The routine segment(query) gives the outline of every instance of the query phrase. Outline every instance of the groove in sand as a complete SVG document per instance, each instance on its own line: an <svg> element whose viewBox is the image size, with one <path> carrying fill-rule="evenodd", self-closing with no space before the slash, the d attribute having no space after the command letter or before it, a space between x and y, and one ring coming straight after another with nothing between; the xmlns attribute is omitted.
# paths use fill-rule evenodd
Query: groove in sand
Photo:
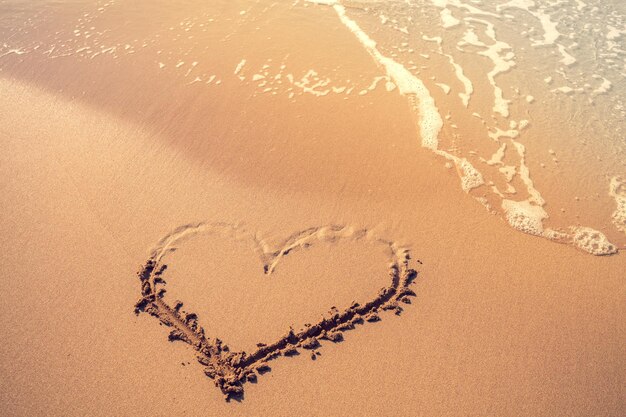
<svg viewBox="0 0 626 417"><path fill-rule="evenodd" d="M277 248L272 248L264 242L257 239L254 234L248 234L238 226L225 223L197 223L179 227L160 241L138 273L142 296L135 306L135 314L145 312L155 317L164 325L172 328L169 335L169 341L180 340L193 347L199 363L203 365L205 374L212 379L225 396L226 400L243 398L243 384L248 381L256 381L257 375L271 370L266 361L282 355L289 356L296 354L298 348L312 350L311 358L316 358L315 349L321 346L320 340L339 342L343 340L342 332L365 322L372 322L380 320L378 313L384 310L392 310L398 315L403 311L400 302L410 304L410 297L416 294L408 287L417 276L417 272L408 266L410 255L408 249L399 247L395 242L373 237L366 229L356 230L352 228L334 225L321 227L313 227L293 234ZM256 351L249 354L245 352L233 352L219 339L206 338L204 329L198 324L198 315L182 310L183 303L179 301L172 307L164 300L165 286L163 275L168 266L163 261L164 255L174 250L177 243L186 238L199 233L210 233L225 232L252 240L256 245L256 252L260 256L265 274L271 275L282 258L294 250L305 248L321 242L333 243L342 240L368 239L389 249L389 270L390 284L380 289L377 296L363 305L356 302L342 312L333 307L324 318L298 332L291 329L277 341L268 345L258 343Z"/></svg>

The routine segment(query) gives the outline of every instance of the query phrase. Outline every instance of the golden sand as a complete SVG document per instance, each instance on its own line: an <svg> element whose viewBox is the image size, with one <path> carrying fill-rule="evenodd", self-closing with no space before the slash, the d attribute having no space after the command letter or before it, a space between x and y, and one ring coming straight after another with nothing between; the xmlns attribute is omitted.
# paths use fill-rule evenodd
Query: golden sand
<svg viewBox="0 0 626 417"><path fill-rule="evenodd" d="M305 74L315 64L346 60L338 79L359 73L364 88L381 72L351 33L321 8L310 8L299 31L288 31L285 23L268 27L250 17L263 36L249 37L225 25L204 35L208 51L196 51L198 56L219 56L206 71L217 76L205 91L182 83L166 70L179 61L160 66L145 53L95 63L75 58L47 60L28 54L0 63L0 136L1 278L0 283L0 404L5 415L425 415L617 416L624 414L625 335L624 256L595 257L573 247L515 231L500 215L491 215L459 186L459 174L426 148L419 148L413 114L405 98L378 87L362 95L318 97L307 93L292 101L282 95L254 94L233 73L242 56L247 57L240 73L265 62L260 51L266 36L276 36L274 56L291 51L291 72ZM594 217L611 219L612 206L597 214L594 201L587 203ZM224 4L215 13L240 15L237 6ZM226 32L231 45L243 45L240 50L223 47L219 40ZM173 11L162 18L177 22L184 18ZM547 193L566 199L554 184ZM136 33L151 32L149 20Z"/></svg>

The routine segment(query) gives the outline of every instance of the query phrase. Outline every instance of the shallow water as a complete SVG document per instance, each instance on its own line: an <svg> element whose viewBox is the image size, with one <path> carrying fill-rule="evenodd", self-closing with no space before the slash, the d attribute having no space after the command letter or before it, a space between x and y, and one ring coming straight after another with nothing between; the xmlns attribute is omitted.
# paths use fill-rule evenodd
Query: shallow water
<svg viewBox="0 0 626 417"><path fill-rule="evenodd" d="M227 136L225 132L241 129L215 116L239 111L230 100L248 100L255 109L277 115L286 114L290 106L306 107L311 100L326 101L330 112L346 99L356 114L365 99L383 100L390 95L403 95L413 115L416 152L430 152L437 164L458 172L460 188L486 207L485 215L498 215L520 231L567 243L594 254L609 254L626 247L626 174L625 101L626 51L624 47L626 5L620 1L474 1L448 0L416 1L300 1L286 2L254 1L171 2L157 1L9 1L0 1L0 74L36 83L55 92L101 107L115 114L175 135L196 135L202 141L201 121L212 119L211 141ZM298 130L295 121L284 130ZM355 43L344 43L347 32ZM390 113L389 124L398 120Z"/></svg>

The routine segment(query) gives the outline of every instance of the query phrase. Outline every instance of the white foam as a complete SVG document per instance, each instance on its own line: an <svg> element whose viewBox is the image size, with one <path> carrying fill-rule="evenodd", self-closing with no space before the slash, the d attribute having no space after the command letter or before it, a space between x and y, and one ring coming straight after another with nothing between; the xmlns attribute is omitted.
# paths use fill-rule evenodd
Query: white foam
<svg viewBox="0 0 626 417"><path fill-rule="evenodd" d="M496 127L493 131L488 131L488 136L495 141L499 141L500 137L517 138L519 135L519 131L515 129L510 129L506 131Z"/></svg>
<svg viewBox="0 0 626 417"><path fill-rule="evenodd" d="M606 25L609 30L606 35L606 39L610 40L614 40L620 38L622 34L626 34L626 29L621 30L614 27L610 25Z"/></svg>
<svg viewBox="0 0 626 417"><path fill-rule="evenodd" d="M332 81L328 78L321 78L315 70L311 69L299 80L295 80L292 74L287 74L286 76L289 82L295 86L301 89L303 93L310 94L319 97L325 96L332 92L334 88L326 88ZM290 99L292 96L290 93ZM322 87L323 89L318 89Z"/></svg>
<svg viewBox="0 0 626 417"><path fill-rule="evenodd" d="M498 11L508 8L517 8L525 11L536 18L540 23L544 32L543 39L533 42L532 46L540 46L553 45L563 35L557 30L558 22L552 21L552 20L550 15L544 12L542 8L535 8L535 2L531 0L512 0L507 3L497 6ZM561 44L556 44L558 50L562 57L560 62L567 66L570 66L577 62L576 58L567 52L566 48Z"/></svg>
<svg viewBox="0 0 626 417"><path fill-rule="evenodd" d="M444 83L434 83L438 86L443 90L446 95L451 91L451 87L448 85Z"/></svg>
<svg viewBox="0 0 626 417"><path fill-rule="evenodd" d="M512 180L516 173L516 167L514 166L508 165L500 168L499 167L499 172L501 172L505 177L508 183Z"/></svg>
<svg viewBox="0 0 626 417"><path fill-rule="evenodd" d="M473 92L473 85L471 81L464 73L463 68L459 64L455 62L454 58L449 54L442 53L442 55L447 57L450 63L454 68L456 77L461 81L464 86L464 92L458 94L466 108L468 107L471 96Z"/></svg>
<svg viewBox="0 0 626 417"><path fill-rule="evenodd" d="M484 180L480 172L474 168L474 167L467 159L463 158L457 163L457 167L458 167L461 173L461 187L465 192L469 192L471 189L476 188L484 184Z"/></svg>
<svg viewBox="0 0 626 417"><path fill-rule="evenodd" d="M421 80L415 76L405 67L391 58L383 55L377 48L376 42L372 39L360 28L356 22L348 17L343 6L336 4L334 8L343 24L354 34L366 50L379 65L385 69L388 78L397 86L399 93L408 97L410 103L416 108L419 119L418 124L423 147L430 149L435 153L455 163L458 169L461 179L461 187L465 192L484 184L484 180L480 172L465 158L460 158L438 148L438 135L443 125L443 121L434 100L429 91ZM441 37L424 37L428 40L436 42L441 46Z"/></svg>
<svg viewBox="0 0 626 417"><path fill-rule="evenodd" d="M593 92L594 95L599 95L604 94L611 90L612 88L612 83L607 79L602 77L602 82L600 86L596 89Z"/></svg>
<svg viewBox="0 0 626 417"><path fill-rule="evenodd" d="M20 48L12 48L5 52L0 55L0 58L11 54L20 55L27 53L27 52Z"/></svg>
<svg viewBox="0 0 626 417"><path fill-rule="evenodd" d="M484 197L474 197L476 200L477 201L487 209L487 211L493 214L495 214L488 200Z"/></svg>
<svg viewBox="0 0 626 417"><path fill-rule="evenodd" d="M573 56L568 53L565 47L561 44L557 44L557 47L559 51L562 56L562 58L560 62L567 66L570 66L577 62L577 61Z"/></svg>
<svg viewBox="0 0 626 417"><path fill-rule="evenodd" d="M543 220L549 217L548 215L542 207L538 205L532 205L528 200L518 201L503 199L502 204L506 219L510 225L516 229L529 234L539 236L543 235L544 230L543 225Z"/></svg>
<svg viewBox="0 0 626 417"><path fill-rule="evenodd" d="M607 237L603 233L591 228L585 227L573 227L571 229L573 233L571 240L574 245L583 250L597 256L606 255L610 255L616 253L617 249L614 245L610 243Z"/></svg>
<svg viewBox="0 0 626 417"><path fill-rule="evenodd" d="M536 12L531 14L535 15L539 20L542 26L544 33L543 40L535 42L534 45L552 45L560 37L560 33L557 29L557 22L553 22L550 16L541 11Z"/></svg>
<svg viewBox="0 0 626 417"><path fill-rule="evenodd" d="M419 114L419 125L422 142L422 146L434 150L438 149L438 135L443 123L437 107L430 93L422 81L416 77L406 68L401 64L390 58L381 54L377 47L376 42L372 39L360 28L356 22L348 17L343 6L336 4L334 8L341 21L357 38L376 62L384 68L388 76L397 86L400 94L408 96L415 96L418 102L417 106Z"/></svg>
<svg viewBox="0 0 626 417"><path fill-rule="evenodd" d="M454 17L450 9L444 8L446 9L441 10L440 15L442 22L442 27L446 29L454 27L459 25L460 24L460 20Z"/></svg>
<svg viewBox="0 0 626 417"><path fill-rule="evenodd" d="M498 150L493 154L489 160L482 160L487 164L492 166L495 165L501 165L502 163L503 158L505 154L506 147L506 143L502 143Z"/></svg>
<svg viewBox="0 0 626 417"><path fill-rule="evenodd" d="M614 198L616 205L616 209L612 215L612 220L617 229L626 234L626 181L619 177L613 177L610 182L609 189L609 195Z"/></svg>
<svg viewBox="0 0 626 417"><path fill-rule="evenodd" d="M377 76L376 78L375 76L372 82L367 88L368 91L372 91L375 90L378 85L379 82L384 80L388 81L390 79L386 76Z"/></svg>
<svg viewBox="0 0 626 417"><path fill-rule="evenodd" d="M463 3L459 0L431 0L431 3L437 7L441 8L445 8L449 5L453 6L457 8L464 9L470 14L475 15L489 16L496 17L501 17L497 14L496 14L482 10L474 6L467 4Z"/></svg>
<svg viewBox="0 0 626 417"><path fill-rule="evenodd" d="M574 89L568 86L563 86L555 89L551 90L553 92L557 92L557 91L562 93L568 95L572 94L574 91Z"/></svg>
<svg viewBox="0 0 626 417"><path fill-rule="evenodd" d="M516 194L516 192L517 192L515 188L512 184L508 183L507 184L507 188L506 193L509 194Z"/></svg>
<svg viewBox="0 0 626 417"><path fill-rule="evenodd" d="M246 59L242 59L236 67L233 74L238 75L243 68L246 63Z"/></svg>
<svg viewBox="0 0 626 417"><path fill-rule="evenodd" d="M491 197L501 200L502 211L508 223L517 230L530 234L567 242L593 254L612 254L616 249L602 233L586 227L570 228L569 233L544 228L544 220L549 218L543 197L534 186L525 157L526 148L516 140L529 123L526 119L518 122L512 121L507 126L489 127L488 136L500 145L488 160L479 158L482 162L495 168L487 171L499 179L498 188L488 177L484 191L494 190ZM439 134L443 126L443 119L431 94L424 82L431 83L426 78L418 78L419 71L431 69L412 63L400 63L394 52L382 55L387 49L379 46L356 22L347 15L346 9L340 2L333 0L308 0L309 2L332 6L345 27L351 31L378 65L385 70L387 79L385 85L388 91L398 88L399 93L407 97L415 113L423 146L446 158L446 167L456 166L463 190L468 192L486 183L482 175L465 157L461 147L452 147L446 151L439 149ZM460 51L487 57L494 65L486 75L493 90L493 119L497 121L496 113L507 118L513 97L507 97L496 81L499 75L508 71L516 65L512 46L496 37L496 28L501 36L499 23L493 19L481 20L474 17L465 17L460 22L461 16L492 16L497 20L508 19L509 23L517 20L517 14L502 15L484 11L473 6L483 4L478 0L430 0L438 9L443 29L454 28L465 22L471 22L457 47ZM552 45L550 52L565 67L573 66L577 61L579 44L568 42L558 30L558 22L550 15L561 0L543 2L539 4L531 0L502 0L502 4L495 7L498 12L508 8L519 8L538 20L533 27L521 35L532 37L531 46ZM421 39L438 44L439 52L432 52L447 57L458 78L466 88L458 94L467 109L473 91L472 82L465 75L462 67L455 62L453 57L443 52L444 41L443 37L421 34ZM553 91L566 94L583 91L577 83L566 76L567 67L555 71L560 75L555 86L551 76L544 79ZM626 223L624 211L626 204L626 191L617 198L615 192L616 186L612 179L610 193L616 199L617 209L613 218L624 230ZM598 95L609 91L613 85L606 78L598 76L597 81L586 86L587 91ZM453 81L432 77L433 83L447 95L452 91L456 94L462 87ZM622 36L622 31L607 24L605 31L595 31L620 48L615 40ZM379 13L373 16L381 22L405 33L404 23ZM513 88L522 101L533 104L535 97ZM398 53L406 52L407 44L391 48ZM586 3L576 0L580 10L586 7ZM488 201L483 197L476 198L488 207ZM487 128L487 120L474 113ZM516 202L508 194L520 194ZM567 38L574 40L576 35L573 31ZM446 121L447 127L455 128L454 124ZM361 95L371 90L361 88ZM429 59L426 50L421 56ZM494 173L497 169L504 178ZM587 58L581 53L580 58Z"/></svg>
<svg viewBox="0 0 626 417"><path fill-rule="evenodd" d="M533 45L537 46L540 45L552 45L561 35L557 29L557 23L552 21L550 16L540 9L535 10L535 2L531 0L510 0L509 2L496 6L496 10L500 11L509 8L517 8L525 11L539 20L540 23L544 32L543 40L534 42Z"/></svg>
<svg viewBox="0 0 626 417"><path fill-rule="evenodd" d="M438 43L436 44L440 45L443 43L443 39L441 37L437 36L431 37L426 35L422 35L422 39L426 41Z"/></svg>
<svg viewBox="0 0 626 417"><path fill-rule="evenodd" d="M512 139L512 143L513 143L520 157L520 161L519 172L520 177L526 186L528 192L530 196L528 200L533 203L542 206L545 204L545 200L544 200L539 192L534 186L533 182L530 177L529 169L525 163L525 147L520 143Z"/></svg>
<svg viewBox="0 0 626 417"><path fill-rule="evenodd" d="M482 51L478 52L479 55L486 56L493 62L494 66L492 70L487 74L488 79L494 90L494 102L493 111L505 117L509 117L509 100L504 99L502 89L496 84L495 77L498 75L506 72L515 66L515 55L510 51L511 47L508 43L497 40L494 25L490 22L484 20L473 18L465 18L466 21L480 23L486 26L485 34L491 38L494 44L488 45L478 39L478 37L472 29L466 31L460 45L467 44L479 47L486 48Z"/></svg>
<svg viewBox="0 0 626 417"><path fill-rule="evenodd" d="M490 186L492 187L491 188L492 192L502 199L506 198L504 194L501 192L500 191L495 184ZM491 184L493 184L492 182Z"/></svg>

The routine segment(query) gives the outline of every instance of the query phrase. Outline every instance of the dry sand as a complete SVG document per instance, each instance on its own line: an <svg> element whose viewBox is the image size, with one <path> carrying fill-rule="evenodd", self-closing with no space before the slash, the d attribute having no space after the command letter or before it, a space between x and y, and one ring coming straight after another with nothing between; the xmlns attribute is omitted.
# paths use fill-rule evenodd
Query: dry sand
<svg viewBox="0 0 626 417"><path fill-rule="evenodd" d="M291 105L271 96L251 97L235 83L209 97L193 90L156 88L169 82L142 68L108 73L106 68L92 69L71 80L74 69L59 64L27 73L20 66L34 65L26 59L0 75L0 233L0 296L0 403L3 415L249 415L592 416L621 416L626 412L624 253L604 258L515 231L497 216L492 216L459 188L457 172L447 169L429 151L418 148L410 111L404 98L377 90L352 101L306 97ZM366 321L342 332L343 342L322 341L314 349L298 348L299 355L285 356L285 342L270 352L283 354L267 362L271 370L242 385L245 393L228 402L195 356L206 347L221 370L228 355L212 338L219 337L234 350L255 351L257 341L272 345L293 326L296 336L305 323L317 324L333 305L341 315L352 304L378 300L379 289L393 284L393 256L406 253L411 256L406 267L400 255L398 277L413 268L418 274L408 288L417 295L401 302L403 312L377 311L380 321ZM164 254L167 306L181 299L210 339L204 347L167 339L171 331L156 318L132 311L143 291L137 274L154 254ZM179 250L158 252L168 237L199 223L205 229L172 245ZM194 318L174 326L183 339L198 342ZM365 52L355 52L352 63L376 74ZM332 30L338 43L356 43L350 34ZM164 321L177 321L177 317L163 306L156 313ZM230 358L229 372L249 373L254 367L235 366ZM394 300L387 298L363 314ZM334 334L338 326L331 323L325 329ZM307 338L299 336L291 341L301 345ZM142 296L157 295L152 286ZM85 97L79 92L95 84Z"/></svg>

